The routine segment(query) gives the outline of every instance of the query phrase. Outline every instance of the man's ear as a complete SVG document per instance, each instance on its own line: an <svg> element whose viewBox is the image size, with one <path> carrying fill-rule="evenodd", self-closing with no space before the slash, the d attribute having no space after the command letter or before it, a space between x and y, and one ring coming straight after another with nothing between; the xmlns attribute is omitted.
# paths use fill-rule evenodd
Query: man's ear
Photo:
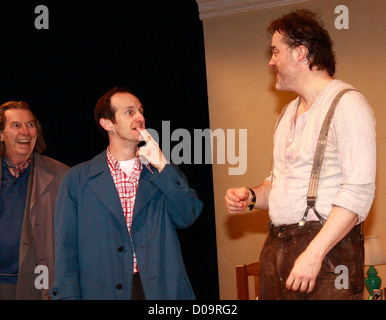
<svg viewBox="0 0 386 320"><path fill-rule="evenodd" d="M308 63L308 48L306 46L302 45L299 46L295 48L295 49L297 61L300 62Z"/></svg>
<svg viewBox="0 0 386 320"><path fill-rule="evenodd" d="M99 121L100 124L103 128L104 129L108 132L112 130L113 126L113 124L111 120L103 118L102 117Z"/></svg>

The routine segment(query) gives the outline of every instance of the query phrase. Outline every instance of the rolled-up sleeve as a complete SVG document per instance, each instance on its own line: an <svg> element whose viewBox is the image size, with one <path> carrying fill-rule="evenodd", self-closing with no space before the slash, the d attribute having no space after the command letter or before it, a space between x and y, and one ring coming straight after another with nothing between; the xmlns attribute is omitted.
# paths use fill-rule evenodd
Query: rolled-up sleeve
<svg viewBox="0 0 386 320"><path fill-rule="evenodd" d="M343 177L341 184L341 188L334 201L333 205L341 206L357 214L360 222L364 221L367 217L374 199L375 195L376 163L376 139L375 118L372 110L367 100L359 92L353 92L345 95L342 99L340 106L336 111L334 124L339 153L339 164L341 167Z"/></svg>

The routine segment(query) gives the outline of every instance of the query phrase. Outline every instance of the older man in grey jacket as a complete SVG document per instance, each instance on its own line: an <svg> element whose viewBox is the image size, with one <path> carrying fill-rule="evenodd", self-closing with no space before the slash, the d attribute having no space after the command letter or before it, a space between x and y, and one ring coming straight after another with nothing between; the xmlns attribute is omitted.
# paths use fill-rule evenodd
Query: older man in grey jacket
<svg viewBox="0 0 386 320"><path fill-rule="evenodd" d="M28 105L24 102L9 101L0 106L0 160L1 164L0 177L1 181L0 196L0 299L6 300L23 299L34 300L49 299L48 293L53 281L54 252L53 233L53 220L54 206L58 190L63 177L69 167L55 160L40 154L45 149L45 145L40 124Z"/></svg>

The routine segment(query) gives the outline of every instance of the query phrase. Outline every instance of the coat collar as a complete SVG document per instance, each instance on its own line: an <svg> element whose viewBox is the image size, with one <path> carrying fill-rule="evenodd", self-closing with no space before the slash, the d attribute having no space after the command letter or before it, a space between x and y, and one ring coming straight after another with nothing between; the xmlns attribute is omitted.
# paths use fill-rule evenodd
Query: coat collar
<svg viewBox="0 0 386 320"><path fill-rule="evenodd" d="M30 166L31 166L30 175L32 175L32 186L29 182L28 192L31 193L30 204L30 209L34 206L38 200L41 194L43 194L45 190L49 185L52 181L57 173L57 170L53 163L49 161L44 157L39 154L35 153L33 155L33 160ZM0 155L0 164L2 159ZM1 170L0 172L0 180L1 178Z"/></svg>

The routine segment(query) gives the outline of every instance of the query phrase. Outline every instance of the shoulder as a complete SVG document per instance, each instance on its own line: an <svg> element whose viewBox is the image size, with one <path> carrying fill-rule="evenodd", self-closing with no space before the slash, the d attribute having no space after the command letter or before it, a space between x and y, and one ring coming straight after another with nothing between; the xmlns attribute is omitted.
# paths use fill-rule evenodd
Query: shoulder
<svg viewBox="0 0 386 320"><path fill-rule="evenodd" d="M344 136L348 135L352 138L355 136L363 136L369 134L374 135L376 120L372 109L368 101L361 92L353 87L346 84L345 88L356 89L343 94L336 108L331 125L335 130L338 135L343 134ZM341 84L341 88L344 89L344 88Z"/></svg>
<svg viewBox="0 0 386 320"><path fill-rule="evenodd" d="M70 168L67 174L71 176L87 177L90 176L98 174L108 169L107 160L106 150L104 150L104 151L97 155L93 158L87 161L85 161L74 166Z"/></svg>
<svg viewBox="0 0 386 320"><path fill-rule="evenodd" d="M338 94L341 90L348 89L352 89L343 94L337 106L336 114L338 118L354 117L358 119L365 116L365 117L374 118L374 114L368 101L362 93L357 89L341 80L334 80L334 86L333 90L334 92L334 96Z"/></svg>
<svg viewBox="0 0 386 320"><path fill-rule="evenodd" d="M340 102L341 100L342 104L345 102L351 102L363 104L369 106L369 104L367 100L364 96L360 91L360 90L349 84L341 80L334 79L328 86L326 94L330 96L331 99L334 99L341 91L346 90L347 90L341 97Z"/></svg>
<svg viewBox="0 0 386 320"><path fill-rule="evenodd" d="M68 170L69 170L69 166L59 161L44 155L38 154L34 154L34 158L38 167L42 167L51 171L63 174Z"/></svg>

